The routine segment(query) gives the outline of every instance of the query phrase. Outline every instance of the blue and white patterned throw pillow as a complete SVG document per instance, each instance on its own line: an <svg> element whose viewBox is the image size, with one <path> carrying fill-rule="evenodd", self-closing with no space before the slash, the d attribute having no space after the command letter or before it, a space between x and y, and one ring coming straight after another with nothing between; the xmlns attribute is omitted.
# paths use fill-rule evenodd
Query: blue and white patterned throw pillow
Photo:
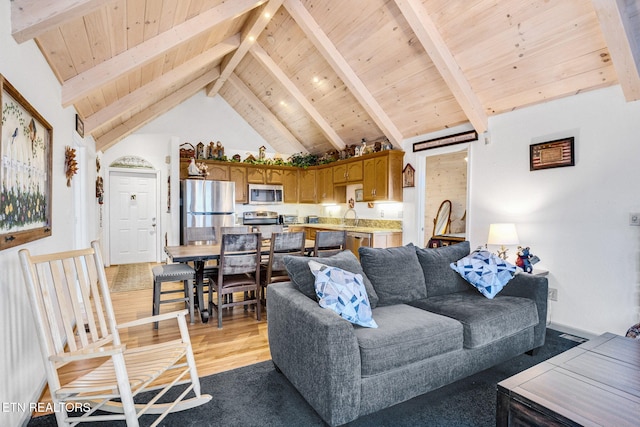
<svg viewBox="0 0 640 427"><path fill-rule="evenodd" d="M350 322L364 327L377 328L378 326L372 317L372 312L361 274L355 274L337 267L333 267L322 264L315 261L309 261L309 267L315 278L315 288L319 301L319 305L324 308L329 308Z"/></svg>
<svg viewBox="0 0 640 427"><path fill-rule="evenodd" d="M457 272L487 298L493 299L513 277L517 272L522 271L520 268L483 249L479 249L454 263L450 264L451 268Z"/></svg>

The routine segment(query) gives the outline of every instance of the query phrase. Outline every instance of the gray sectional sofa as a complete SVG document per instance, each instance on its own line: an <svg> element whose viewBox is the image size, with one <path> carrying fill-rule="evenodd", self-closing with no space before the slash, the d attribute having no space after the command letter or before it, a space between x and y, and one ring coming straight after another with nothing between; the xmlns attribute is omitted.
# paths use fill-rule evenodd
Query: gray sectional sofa
<svg viewBox="0 0 640 427"><path fill-rule="evenodd" d="M308 267L308 257L291 257L287 259L287 268L292 281L270 285L267 289L268 337L273 362L324 420L332 426L344 424L362 416L410 399L544 345L547 305L547 278L525 274L517 274L494 299L486 299L448 265L469 254L469 242L459 244L435 249L423 249L411 245L388 249L360 248L360 263L349 251L317 261L363 275L377 329L355 326L332 311L319 306L314 291L314 278Z"/></svg>

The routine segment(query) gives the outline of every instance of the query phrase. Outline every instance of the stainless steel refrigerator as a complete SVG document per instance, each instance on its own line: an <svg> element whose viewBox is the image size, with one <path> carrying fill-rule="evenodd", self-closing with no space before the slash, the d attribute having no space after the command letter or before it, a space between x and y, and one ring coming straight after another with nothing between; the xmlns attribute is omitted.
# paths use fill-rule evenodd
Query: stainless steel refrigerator
<svg viewBox="0 0 640 427"><path fill-rule="evenodd" d="M181 244L186 244L187 228L192 227L215 227L216 236L221 236L220 227L235 225L235 183L226 181L192 180L181 180Z"/></svg>

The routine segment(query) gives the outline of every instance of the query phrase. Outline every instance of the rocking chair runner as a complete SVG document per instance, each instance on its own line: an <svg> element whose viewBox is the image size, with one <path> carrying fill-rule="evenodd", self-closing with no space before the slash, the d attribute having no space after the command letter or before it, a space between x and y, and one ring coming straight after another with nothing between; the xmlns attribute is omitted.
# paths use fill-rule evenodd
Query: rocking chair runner
<svg viewBox="0 0 640 427"><path fill-rule="evenodd" d="M98 245L94 241L90 248L33 257L26 248L18 252L31 301L50 391L53 403L62 410L55 413L59 426L70 426L79 422L125 420L128 427L138 426L138 418L144 414L160 414L152 425L157 425L168 413L187 409L209 402L211 395L202 394L185 318L187 310L163 314L117 325ZM119 330L173 318L177 319L181 339L130 349L120 341ZM88 363L93 367L77 378L64 382L57 370L68 363L80 363L84 369ZM167 403L157 403L172 386L181 384L189 384L175 401ZM90 403L91 409L78 415L62 411L72 406L67 403ZM137 404L133 401L141 391L157 390L147 402ZM104 415L95 414L97 410L115 413ZM192 390L195 396L184 399Z"/></svg>

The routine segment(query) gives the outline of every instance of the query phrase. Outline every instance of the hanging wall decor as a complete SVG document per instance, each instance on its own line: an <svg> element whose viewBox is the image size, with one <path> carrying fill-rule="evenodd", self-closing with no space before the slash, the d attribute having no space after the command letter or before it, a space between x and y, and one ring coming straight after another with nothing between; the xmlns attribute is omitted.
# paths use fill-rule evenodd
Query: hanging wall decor
<svg viewBox="0 0 640 427"><path fill-rule="evenodd" d="M415 185L415 170L410 163L407 163L407 164L403 170L403 187L414 187Z"/></svg>
<svg viewBox="0 0 640 427"><path fill-rule="evenodd" d="M75 125L76 131L83 139L84 137L84 124L82 120L78 114L76 114L76 121Z"/></svg>
<svg viewBox="0 0 640 427"><path fill-rule="evenodd" d="M70 187L73 176L77 173L78 169L78 165L76 159L76 150L70 146L66 146L65 151L65 173L67 181L66 182L67 186Z"/></svg>
<svg viewBox="0 0 640 427"><path fill-rule="evenodd" d="M1 74L0 76L0 102L2 114L0 125L0 250L12 247L49 236L53 233L51 229L52 159L51 155L52 137L52 127Z"/></svg>
<svg viewBox="0 0 640 427"><path fill-rule="evenodd" d="M530 145L530 171L560 167L571 166L575 166L574 151L574 136L566 138L540 143Z"/></svg>
<svg viewBox="0 0 640 427"><path fill-rule="evenodd" d="M416 152L424 150L447 146L467 142L474 141L478 139L478 133L474 130L459 133L452 135L431 139L413 144L413 152Z"/></svg>

